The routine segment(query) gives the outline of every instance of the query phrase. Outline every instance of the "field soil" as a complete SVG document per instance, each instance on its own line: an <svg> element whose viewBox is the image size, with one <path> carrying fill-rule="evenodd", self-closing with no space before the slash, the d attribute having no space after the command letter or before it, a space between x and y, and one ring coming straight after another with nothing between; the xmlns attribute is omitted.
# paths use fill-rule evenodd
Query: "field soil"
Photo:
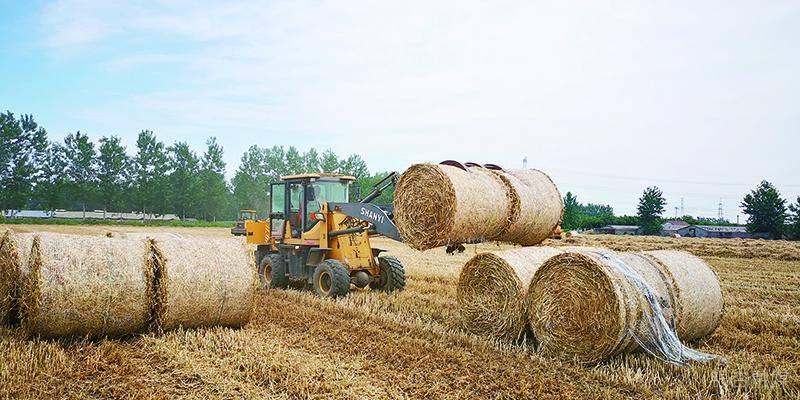
<svg viewBox="0 0 800 400"><path fill-rule="evenodd" d="M594 367L585 367L568 360L554 360L538 355L529 344L500 343L463 331L454 290L461 266L477 252L510 247L491 244L469 245L463 254L447 255L442 247L421 253L387 239L376 239L374 245L399 258L407 269L407 290L393 295L357 290L342 300L330 301L302 291L261 291L253 320L243 329L212 328L170 332L162 336L147 334L119 340L46 340L25 338L17 328L0 328L0 398L277 398L609 398L798 398L800 394L800 244L780 241L626 237L597 235L546 241L547 245L597 245L619 250L684 249L704 258L720 276L726 302L721 327L710 337L689 344L692 348L726 357L727 363L684 367L668 365L642 353L622 356ZM180 228L12 225L6 227L19 232L53 231L89 235L121 235L127 232L166 232L201 237L230 235L226 228Z"/></svg>

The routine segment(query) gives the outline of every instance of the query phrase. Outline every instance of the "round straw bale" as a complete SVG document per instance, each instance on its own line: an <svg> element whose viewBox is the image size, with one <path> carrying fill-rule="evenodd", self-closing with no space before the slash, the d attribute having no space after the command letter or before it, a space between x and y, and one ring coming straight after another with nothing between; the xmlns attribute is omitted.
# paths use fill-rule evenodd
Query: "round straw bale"
<svg viewBox="0 0 800 400"><path fill-rule="evenodd" d="M156 325L159 330L171 330L179 327L188 328L220 325L232 327L238 327L247 323L250 319L254 305L258 279L252 258L243 241L233 238L226 239L210 238L195 240L172 238L155 239L156 271L158 293L156 300Z"/></svg>
<svg viewBox="0 0 800 400"><path fill-rule="evenodd" d="M614 263L621 262L640 275L650 286L661 303L669 304L669 293L656 268L646 259L604 249L572 249L546 261L533 276L528 293L529 311L528 316L531 327L543 353L574 358L583 363L596 363L618 354L636 350L640 348L630 332L635 331L648 304L641 293Z"/></svg>
<svg viewBox="0 0 800 400"><path fill-rule="evenodd" d="M18 302L20 278L24 275L27 268L28 257L33 239L33 234L15 234L8 229L0 239L0 323L5 324L16 324L18 321Z"/></svg>
<svg viewBox="0 0 800 400"><path fill-rule="evenodd" d="M518 208L520 215L513 219L508 229L497 239L501 241L516 243L526 246L534 245L542 242L550 236L560 221L563 208L563 202L557 187L549 177L541 171L533 169L512 169L500 173L504 175L516 194L517 200L519 204Z"/></svg>
<svg viewBox="0 0 800 400"><path fill-rule="evenodd" d="M80 336L87 337L120 336L146 331L151 319L152 271L147 268L147 260L150 250L146 241L115 238L80 236L51 233L40 233L34 239L29 259L29 272L23 281L20 311L23 329L29 334L50 337Z"/></svg>
<svg viewBox="0 0 800 400"><path fill-rule="evenodd" d="M699 258L687 252L671 250L645 251L642 255L652 260L660 271L674 299L675 320L677 335L684 340L690 340L700 338L713 333L720 323L724 306L722 290L717 275L709 265Z"/></svg>
<svg viewBox="0 0 800 400"><path fill-rule="evenodd" d="M501 340L516 341L525 335L527 328L527 310L525 296L529 284L535 272L544 261L553 256L562 253L561 249L549 247L528 247L495 252L482 253L475 256L466 263L461 271L457 285L457 298L465 329L473 333L485 335Z"/></svg>
<svg viewBox="0 0 800 400"><path fill-rule="evenodd" d="M396 185L394 202L395 210L395 222L403 239L410 247L421 250L454 243L476 242L494 239L508 226L510 202L507 187L497 173L480 167L469 167L466 171L449 165L415 164L404 172Z"/></svg>

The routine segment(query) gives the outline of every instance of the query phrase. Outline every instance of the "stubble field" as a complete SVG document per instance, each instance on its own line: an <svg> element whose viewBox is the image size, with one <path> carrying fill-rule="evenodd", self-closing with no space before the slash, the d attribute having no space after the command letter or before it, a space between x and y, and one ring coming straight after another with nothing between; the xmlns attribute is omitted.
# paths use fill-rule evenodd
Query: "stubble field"
<svg viewBox="0 0 800 400"><path fill-rule="evenodd" d="M359 290L339 301L324 300L302 291L268 291L260 293L252 322L243 329L216 328L170 332L162 336L142 335L125 339L93 341L26 339L16 328L0 328L0 397L21 398L379 398L539 398L543 397L684 398L798 398L800 389L800 244L763 241L595 236L575 236L561 241L547 241L546 245L597 245L619 250L677 248L690 251L706 260L719 275L725 296L725 310L721 326L713 335L690 346L727 357L725 365L697 365L683 368L667 365L642 354L627 355L595 367L544 358L526 344L500 343L463 332L455 296L456 282L462 264L477 252L499 248L495 244L469 245L465 253L449 256L441 248L420 253L396 242L377 238L375 245L398 257L407 268L407 290L391 295ZM147 228L10 225L16 231L57 231L91 235L119 234L128 231L164 231L201 237L230 235L225 228Z"/></svg>

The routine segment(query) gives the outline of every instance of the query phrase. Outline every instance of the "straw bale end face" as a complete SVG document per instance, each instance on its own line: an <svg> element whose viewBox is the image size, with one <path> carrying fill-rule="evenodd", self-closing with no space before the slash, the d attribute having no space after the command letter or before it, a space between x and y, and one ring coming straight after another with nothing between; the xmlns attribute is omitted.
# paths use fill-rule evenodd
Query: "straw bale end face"
<svg viewBox="0 0 800 400"><path fill-rule="evenodd" d="M524 306L524 286L513 269L502 257L492 253L482 253L475 256L464 265L460 274L457 287L457 299L462 317L464 328L471 333L487 335L494 338L511 341L517 340L524 334L526 327L526 318Z"/></svg>
<svg viewBox="0 0 800 400"><path fill-rule="evenodd" d="M612 280L615 279L591 253L570 252L555 256L546 261L534 276L528 293L529 305L529 320L535 336L540 344L540 350L545 354L577 359L580 362L590 364L599 362L615 354L625 335L626 321L629 317L628 308L617 283Z"/></svg>
<svg viewBox="0 0 800 400"><path fill-rule="evenodd" d="M33 239L33 235L28 233L16 234L8 229L0 240L0 323L15 325L19 322L19 306L22 281L27 273L27 267L28 257Z"/></svg>
<svg viewBox="0 0 800 400"><path fill-rule="evenodd" d="M423 250L446 244L446 238L452 230L455 223L456 194L453 185L447 175L443 172L443 168L457 168L428 164L414 164L401 175L396 185L394 201L395 213L395 221L403 241L411 247L418 250Z"/></svg>

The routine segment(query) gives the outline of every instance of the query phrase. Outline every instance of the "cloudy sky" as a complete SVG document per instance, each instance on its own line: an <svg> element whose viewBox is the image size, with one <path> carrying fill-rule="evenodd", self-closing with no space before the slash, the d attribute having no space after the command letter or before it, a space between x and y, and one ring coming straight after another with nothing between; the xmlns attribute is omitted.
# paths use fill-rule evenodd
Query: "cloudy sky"
<svg viewBox="0 0 800 400"><path fill-rule="evenodd" d="M110 134L121 136L131 152L138 130L151 129L167 144L183 139L200 151L207 136L217 136L225 148L230 174L249 145L291 145L362 154L372 170L402 170L412 163L453 159L520 167L527 156L529 166L549 172L562 191L573 191L582 202L610 203L618 213L634 213L637 198L647 185L659 185L668 201L668 215L672 215L683 197L686 214L715 216L721 200L724 216L735 221L742 196L764 178L774 182L786 198L800 195L800 11L798 1L647 2L429 1L152 1L65 0L49 2L0 0L0 108L34 115L55 140L78 129L95 139Z"/></svg>

